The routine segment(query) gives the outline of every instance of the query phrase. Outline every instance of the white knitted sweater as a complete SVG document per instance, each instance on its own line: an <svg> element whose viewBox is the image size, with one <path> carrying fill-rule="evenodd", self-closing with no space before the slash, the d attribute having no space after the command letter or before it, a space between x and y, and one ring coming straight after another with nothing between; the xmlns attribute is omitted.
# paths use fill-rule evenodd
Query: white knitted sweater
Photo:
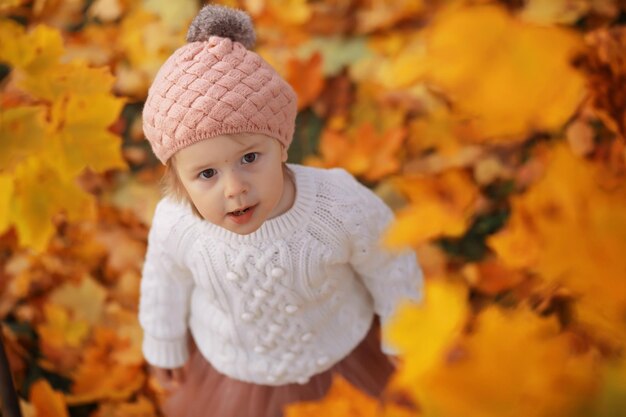
<svg viewBox="0 0 626 417"><path fill-rule="evenodd" d="M306 383L311 376L326 370L346 356L363 340L371 325L375 312L385 323L402 297L420 301L422 288L422 273L413 251L393 255L379 247L380 236L393 218L392 212L383 201L342 169L321 169L288 164L295 175L296 197L293 206L283 214L267 221L256 231L248 235L239 235L195 217L189 206L165 198L158 204L152 224L142 278L139 319L144 331L143 351L148 362L158 367L171 368L182 366L188 358L187 333L189 328L200 351L219 372L239 380L266 385L278 385L296 382Z"/></svg>

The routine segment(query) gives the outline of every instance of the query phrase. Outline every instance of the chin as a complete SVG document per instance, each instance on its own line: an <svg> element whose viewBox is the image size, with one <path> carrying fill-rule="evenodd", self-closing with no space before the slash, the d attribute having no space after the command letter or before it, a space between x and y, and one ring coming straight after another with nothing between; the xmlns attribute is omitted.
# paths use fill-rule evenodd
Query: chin
<svg viewBox="0 0 626 417"><path fill-rule="evenodd" d="M249 228L243 228L238 230L228 229L232 232L241 235L247 235L253 233L260 228L260 225L257 226Z"/></svg>
<svg viewBox="0 0 626 417"><path fill-rule="evenodd" d="M232 232L241 235L247 235L255 232L262 226L263 222L254 221L244 224L240 225L234 225L228 221L221 226Z"/></svg>

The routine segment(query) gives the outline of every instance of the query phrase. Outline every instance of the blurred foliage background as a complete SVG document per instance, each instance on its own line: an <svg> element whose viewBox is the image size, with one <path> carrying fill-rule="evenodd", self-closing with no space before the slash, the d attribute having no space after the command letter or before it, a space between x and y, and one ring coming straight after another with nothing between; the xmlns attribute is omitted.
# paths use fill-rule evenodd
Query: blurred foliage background
<svg viewBox="0 0 626 417"><path fill-rule="evenodd" d="M625 181L626 79L626 2L619 0L224 0L217 2L247 10L256 22L258 51L293 85L299 96L299 116L290 161L318 166L343 166L383 197L397 211L397 220L384 239L390 249L410 246L416 251L426 274L426 299L420 308L403 306L385 331L401 351L401 363L381 402L373 401L339 378L323 402L290 406L286 416L488 417L577 416L617 417L626 415L626 186ZM193 0L0 0L0 318L2 334L25 416L157 417L157 404L165 394L148 374L140 349L141 333L136 317L140 273L152 211L159 198L159 179L163 172L141 132L141 108L151 81L163 61L184 42L185 30L203 3Z"/></svg>

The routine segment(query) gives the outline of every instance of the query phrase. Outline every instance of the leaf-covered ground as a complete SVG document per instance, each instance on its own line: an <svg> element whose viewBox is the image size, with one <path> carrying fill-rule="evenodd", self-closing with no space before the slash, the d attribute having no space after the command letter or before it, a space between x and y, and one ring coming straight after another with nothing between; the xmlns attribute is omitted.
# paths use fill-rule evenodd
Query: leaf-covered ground
<svg viewBox="0 0 626 417"><path fill-rule="evenodd" d="M299 116L290 160L316 166L345 167L395 208L398 217L383 241L391 249L409 246L416 251L426 274L426 296L422 307L403 306L385 331L401 352L399 366L381 402L369 398L338 378L324 401L290 406L286 416L487 417L626 416L626 142L626 4L619 0L221 0L250 12L258 31L257 51L293 85L299 95ZM163 61L184 41L185 30L202 3L189 0L0 0L0 318L2 337L26 417L155 417L164 392L149 375L140 348L142 334L136 318L140 274L152 212L159 197L160 167L141 132L141 108L151 81Z"/></svg>

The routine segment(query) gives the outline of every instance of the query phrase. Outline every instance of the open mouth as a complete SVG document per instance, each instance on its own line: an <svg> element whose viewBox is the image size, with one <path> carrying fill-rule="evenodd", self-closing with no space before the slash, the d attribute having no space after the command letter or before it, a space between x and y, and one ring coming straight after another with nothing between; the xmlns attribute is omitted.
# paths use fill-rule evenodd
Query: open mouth
<svg viewBox="0 0 626 417"><path fill-rule="evenodd" d="M255 210L258 205L250 206L240 210L236 210L228 213L227 216L230 220L239 225L247 224L252 218L254 214Z"/></svg>
<svg viewBox="0 0 626 417"><path fill-rule="evenodd" d="M231 215L237 216L237 217L242 215L248 212L252 207L253 206L249 207L248 207L242 210L232 211L234 212L229 212L230 216Z"/></svg>

